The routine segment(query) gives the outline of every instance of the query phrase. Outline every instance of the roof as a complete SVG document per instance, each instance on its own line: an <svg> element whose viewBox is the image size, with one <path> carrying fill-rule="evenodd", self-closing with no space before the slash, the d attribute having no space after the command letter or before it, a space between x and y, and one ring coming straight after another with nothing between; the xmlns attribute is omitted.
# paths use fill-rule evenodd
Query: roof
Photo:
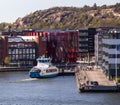
<svg viewBox="0 0 120 105"><path fill-rule="evenodd" d="M8 37L8 42L24 42L24 40L20 37Z"/></svg>
<svg viewBox="0 0 120 105"><path fill-rule="evenodd" d="M34 36L18 36L16 37L8 37L8 42L34 42Z"/></svg>

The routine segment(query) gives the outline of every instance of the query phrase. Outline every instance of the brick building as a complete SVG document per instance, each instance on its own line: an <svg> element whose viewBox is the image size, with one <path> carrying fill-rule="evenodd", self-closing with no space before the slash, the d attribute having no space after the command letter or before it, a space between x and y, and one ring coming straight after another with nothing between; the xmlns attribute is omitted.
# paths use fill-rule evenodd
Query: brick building
<svg viewBox="0 0 120 105"><path fill-rule="evenodd" d="M35 37L31 36L27 37L23 36L12 36L14 37L8 36L1 36L0 39L0 64L6 63L4 62L6 57L9 57L10 59L10 63L8 64L13 64L17 66L25 67L28 66L26 67L30 67L34 65L35 65L36 61L36 58L43 55L45 53L46 49L46 41L43 41L41 36L33 36Z"/></svg>

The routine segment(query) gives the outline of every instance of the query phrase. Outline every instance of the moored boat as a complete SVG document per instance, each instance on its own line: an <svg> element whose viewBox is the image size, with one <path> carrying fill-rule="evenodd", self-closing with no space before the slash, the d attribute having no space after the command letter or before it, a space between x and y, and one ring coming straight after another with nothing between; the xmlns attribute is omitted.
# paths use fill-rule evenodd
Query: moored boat
<svg viewBox="0 0 120 105"><path fill-rule="evenodd" d="M29 75L31 78L49 78L58 76L58 74L59 72L57 67L52 65L51 63L51 59L50 58L40 57L38 58L37 59L37 66L35 66L30 70Z"/></svg>

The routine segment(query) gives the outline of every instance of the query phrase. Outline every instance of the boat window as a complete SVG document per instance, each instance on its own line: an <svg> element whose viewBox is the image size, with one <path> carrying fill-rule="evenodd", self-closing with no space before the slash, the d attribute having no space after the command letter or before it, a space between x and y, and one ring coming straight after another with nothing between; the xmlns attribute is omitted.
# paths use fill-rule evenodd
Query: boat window
<svg viewBox="0 0 120 105"><path fill-rule="evenodd" d="M37 60L42 63L48 62L46 63L50 62L50 59L39 59L41 60Z"/></svg>
<svg viewBox="0 0 120 105"><path fill-rule="evenodd" d="M39 69L34 70L37 72L41 72L41 70Z"/></svg>
<svg viewBox="0 0 120 105"><path fill-rule="evenodd" d="M41 72L41 70L35 67L31 69L31 71L36 72Z"/></svg>
<svg viewBox="0 0 120 105"><path fill-rule="evenodd" d="M57 69L50 69L45 71L48 73L53 72L55 72L57 71Z"/></svg>
<svg viewBox="0 0 120 105"><path fill-rule="evenodd" d="M38 68L38 72L41 72L40 68L39 70Z"/></svg>
<svg viewBox="0 0 120 105"><path fill-rule="evenodd" d="M39 60L39 62L44 62L41 60Z"/></svg>

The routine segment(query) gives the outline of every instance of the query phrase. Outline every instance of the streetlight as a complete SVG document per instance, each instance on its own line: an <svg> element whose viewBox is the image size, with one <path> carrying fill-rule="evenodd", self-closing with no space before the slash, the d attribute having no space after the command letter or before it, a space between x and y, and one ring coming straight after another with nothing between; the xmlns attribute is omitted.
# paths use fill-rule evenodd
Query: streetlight
<svg viewBox="0 0 120 105"><path fill-rule="evenodd" d="M116 43L116 49L114 50L116 50L116 54L114 55L116 55L115 59L116 57L116 61L115 64L116 62L115 69L116 71L115 72L116 84L117 82L117 77L118 73L117 68L117 55L118 53L117 52L120 51L120 45L117 45Z"/></svg>

